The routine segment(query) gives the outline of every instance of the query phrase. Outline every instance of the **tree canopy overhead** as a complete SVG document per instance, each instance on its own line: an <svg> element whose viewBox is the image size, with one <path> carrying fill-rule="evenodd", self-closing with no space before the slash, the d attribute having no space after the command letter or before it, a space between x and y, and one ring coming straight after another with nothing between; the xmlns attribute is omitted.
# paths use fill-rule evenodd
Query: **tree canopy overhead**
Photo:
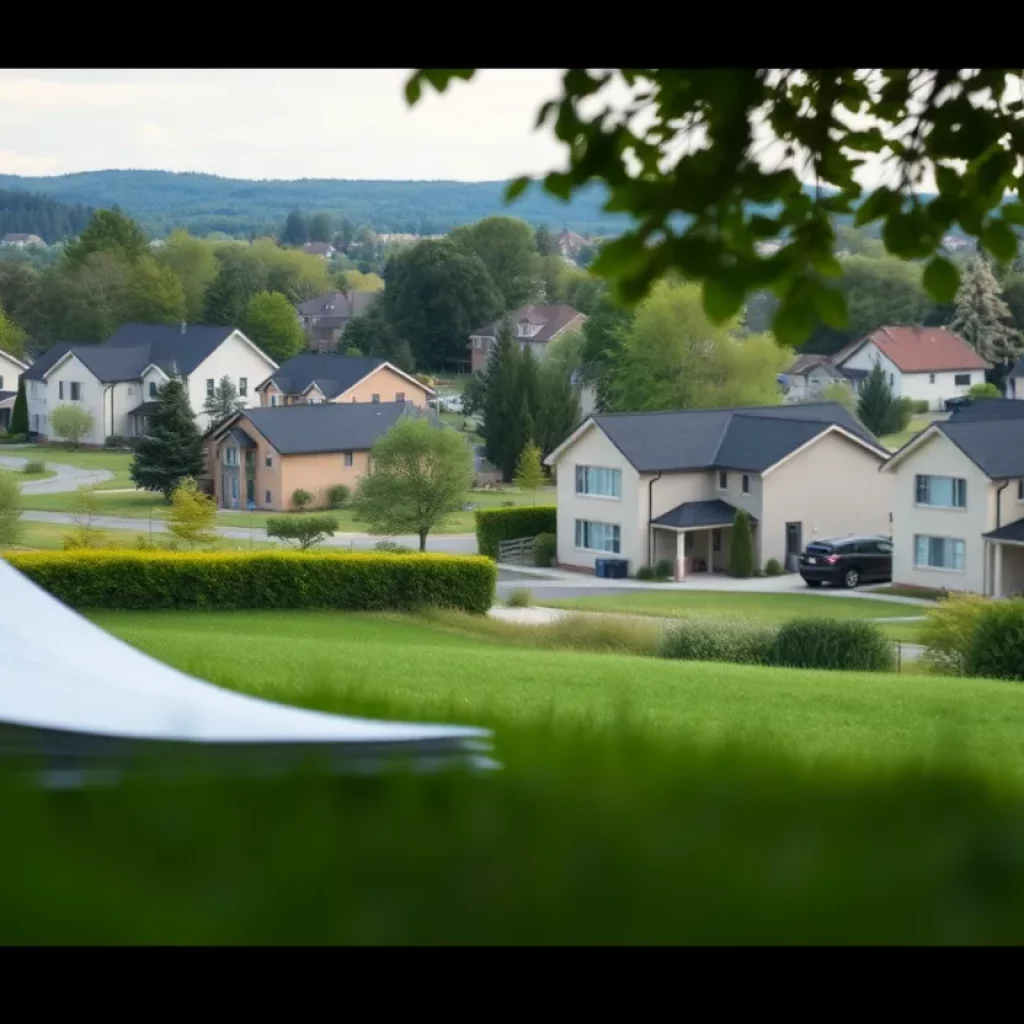
<svg viewBox="0 0 1024 1024"><path fill-rule="evenodd" d="M630 302L646 297L654 281L672 269L703 285L703 304L710 318L722 324L738 313L748 292L769 287L781 298L771 326L781 342L796 344L805 340L818 320L841 330L847 321L845 297L829 281L842 273L834 254L834 216L851 214L858 225L880 222L886 250L904 259L927 260L922 283L936 301L951 302L959 285L959 270L942 253L942 236L957 226L997 259L1008 262L1017 251L1016 226L1024 224L1024 202L1003 202L1006 192L1016 192L1024 172L1024 69L797 69L705 68L701 69L569 69L564 74L561 95L542 105L537 124L549 124L568 150L568 169L545 175L544 190L567 199L596 180L608 188L607 210L633 215L635 226L604 246L591 268ZM476 69L419 69L405 86L408 103L416 104L426 84L442 92L453 79L470 80ZM866 191L853 175L871 153L880 156L891 172L891 181ZM510 200L525 191L531 180L520 177L507 188ZM925 197L921 191L933 176L938 193ZM773 253L758 244L775 241Z"/></svg>

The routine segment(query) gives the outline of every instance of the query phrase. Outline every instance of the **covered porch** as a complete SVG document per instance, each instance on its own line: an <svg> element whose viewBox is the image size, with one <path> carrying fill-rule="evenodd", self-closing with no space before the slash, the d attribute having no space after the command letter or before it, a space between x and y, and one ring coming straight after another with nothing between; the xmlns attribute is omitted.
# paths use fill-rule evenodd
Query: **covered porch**
<svg viewBox="0 0 1024 1024"><path fill-rule="evenodd" d="M728 569L731 538L737 508L724 501L717 499L684 503L652 520L651 555L652 564L664 559L672 561L675 567L674 579L680 581L694 574L725 573ZM750 520L756 548L757 519L751 515Z"/></svg>
<svg viewBox="0 0 1024 1024"><path fill-rule="evenodd" d="M257 443L245 430L234 426L220 441L220 457L214 489L217 504L223 508L236 510L243 509L254 510L256 497L255 487Z"/></svg>
<svg viewBox="0 0 1024 1024"><path fill-rule="evenodd" d="M1024 596L1024 518L1023 518L984 535L985 544L985 593L989 596L1000 598Z"/></svg>
<svg viewBox="0 0 1024 1024"><path fill-rule="evenodd" d="M149 401L139 405L128 414L128 419L130 432L129 436L136 437L144 437L148 432L149 417L157 410L159 402L155 401Z"/></svg>

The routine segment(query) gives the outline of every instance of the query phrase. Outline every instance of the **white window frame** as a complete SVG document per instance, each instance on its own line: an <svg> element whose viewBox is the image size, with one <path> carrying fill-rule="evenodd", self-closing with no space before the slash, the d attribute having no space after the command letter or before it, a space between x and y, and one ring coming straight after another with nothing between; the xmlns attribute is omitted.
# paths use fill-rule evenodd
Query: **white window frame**
<svg viewBox="0 0 1024 1024"><path fill-rule="evenodd" d="M967 482L965 478L934 474L916 474L914 500L915 507L948 511L966 512L967 507ZM922 480L952 480L952 486L953 504L937 504L930 501L924 502L920 501L920 482ZM963 499L963 504L956 504L958 485Z"/></svg>
<svg viewBox="0 0 1024 1024"><path fill-rule="evenodd" d="M745 473L741 475L741 494L748 497L750 493L750 474Z"/></svg>
<svg viewBox="0 0 1024 1024"><path fill-rule="evenodd" d="M576 519L575 524L575 532L574 536L576 549L606 555L621 555L621 528L619 524L600 521ZM585 544L588 539L593 540L593 537L587 538L588 528L596 527L606 528L610 533L610 540L614 547L590 547Z"/></svg>
<svg viewBox="0 0 1024 1024"><path fill-rule="evenodd" d="M728 472L719 470L716 475L716 489L719 491L726 491L728 488Z"/></svg>
<svg viewBox="0 0 1024 1024"><path fill-rule="evenodd" d="M971 376L970 372L965 374L954 374L954 386L959 387L969 387L971 384Z"/></svg>
<svg viewBox="0 0 1024 1024"><path fill-rule="evenodd" d="M239 397L248 397L248 379L245 377L240 377L238 388Z"/></svg>
<svg viewBox="0 0 1024 1024"><path fill-rule="evenodd" d="M622 501L622 470L612 467L606 467L577 464L574 468L574 480L575 492L577 496L614 501ZM596 481L591 479L592 474L605 473L609 474L612 493L603 493L598 490L588 490Z"/></svg>
<svg viewBox="0 0 1024 1024"><path fill-rule="evenodd" d="M70 401L75 402L82 402L82 383L77 381L73 381L69 383Z"/></svg>
<svg viewBox="0 0 1024 1024"><path fill-rule="evenodd" d="M966 570L966 545L964 539L924 534L915 534L913 540L913 556L915 569L938 572L952 572L963 574ZM928 550L930 554L932 540L939 540L952 547L947 549L952 551L952 565L934 565L928 562L920 562L919 557L919 548L921 540L928 542ZM958 553L960 564L958 568L956 565Z"/></svg>
<svg viewBox="0 0 1024 1024"><path fill-rule="evenodd" d="M159 389L156 381L150 381L148 387L148 396L151 400L157 398Z"/></svg>
<svg viewBox="0 0 1024 1024"><path fill-rule="evenodd" d="M212 397L215 395L216 381L212 378L208 378L206 381L206 393L207 397Z"/></svg>

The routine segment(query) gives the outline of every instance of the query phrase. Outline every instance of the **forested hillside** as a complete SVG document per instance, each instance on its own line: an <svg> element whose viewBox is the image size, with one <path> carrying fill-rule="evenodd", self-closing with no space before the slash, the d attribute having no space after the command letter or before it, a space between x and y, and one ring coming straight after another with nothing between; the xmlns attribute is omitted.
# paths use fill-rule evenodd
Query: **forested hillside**
<svg viewBox="0 0 1024 1024"><path fill-rule="evenodd" d="M598 189L590 190L566 204L534 187L507 208L503 200L504 182L299 180L293 181L248 181L195 173L108 170L49 177L31 178L0 174L0 187L36 191L66 202L108 207L117 204L137 220L151 236L160 237L179 225L200 236L216 231L236 235L275 234L289 211L298 206L310 213L324 211L383 233L439 234L493 214L510 212L534 225L546 224L559 231L565 225L582 234L614 234L623 226L623 217L602 212L603 195Z"/></svg>
<svg viewBox="0 0 1024 1024"><path fill-rule="evenodd" d="M47 195L20 190L6 190L0 187L0 237L8 233L36 234L49 244L77 235L83 230L93 212L92 208L81 204L64 202Z"/></svg>

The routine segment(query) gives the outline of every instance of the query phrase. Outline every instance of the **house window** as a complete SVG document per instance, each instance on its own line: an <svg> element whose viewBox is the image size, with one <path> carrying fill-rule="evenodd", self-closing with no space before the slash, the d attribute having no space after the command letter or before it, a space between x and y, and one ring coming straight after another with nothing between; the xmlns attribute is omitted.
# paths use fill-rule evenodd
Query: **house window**
<svg viewBox="0 0 1024 1024"><path fill-rule="evenodd" d="M265 457L265 465L267 468L271 468L273 464L272 455L268 453Z"/></svg>
<svg viewBox="0 0 1024 1024"><path fill-rule="evenodd" d="M224 451L224 464L227 466L239 466L239 456L237 447L226 447Z"/></svg>
<svg viewBox="0 0 1024 1024"><path fill-rule="evenodd" d="M620 527L616 524L579 520L575 520L575 526L576 548L618 554L620 550Z"/></svg>
<svg viewBox="0 0 1024 1024"><path fill-rule="evenodd" d="M150 381L148 387L148 392L149 398L154 399L158 396L158 387L156 381Z"/></svg>
<svg viewBox="0 0 1024 1024"><path fill-rule="evenodd" d="M940 508L966 508L966 480L962 478L936 476L916 475L916 505Z"/></svg>
<svg viewBox="0 0 1024 1024"><path fill-rule="evenodd" d="M895 386L895 380L894 373L889 373L889 384L891 388Z"/></svg>
<svg viewBox="0 0 1024 1024"><path fill-rule="evenodd" d="M931 384L935 384L936 380L936 376L934 373L930 373L932 374L929 374L929 383Z"/></svg>
<svg viewBox="0 0 1024 1024"><path fill-rule="evenodd" d="M353 467L353 454L350 450L349 452L343 452L343 463L346 468Z"/></svg>
<svg viewBox="0 0 1024 1024"><path fill-rule="evenodd" d="M74 402L81 401L81 383L77 382L70 382L70 399Z"/></svg>
<svg viewBox="0 0 1024 1024"><path fill-rule="evenodd" d="M239 380L238 392L240 397L247 397L248 382L246 377L240 377Z"/></svg>
<svg viewBox="0 0 1024 1024"><path fill-rule="evenodd" d="M750 495L750 474L742 474L741 481L741 491L742 495Z"/></svg>
<svg viewBox="0 0 1024 1024"><path fill-rule="evenodd" d="M271 503L271 491L267 490L265 493L265 504L270 505Z"/></svg>
<svg viewBox="0 0 1024 1024"><path fill-rule="evenodd" d="M405 392L397 392L395 395L395 402L405 402Z"/></svg>
<svg viewBox="0 0 1024 1024"><path fill-rule="evenodd" d="M726 490L728 485L728 474L723 471L718 472L717 485L719 490Z"/></svg>
<svg viewBox="0 0 1024 1024"><path fill-rule="evenodd" d="M279 403L279 396L275 394L276 395L271 395L270 399L270 403L271 407L276 407Z"/></svg>
<svg viewBox="0 0 1024 1024"><path fill-rule="evenodd" d="M970 386L971 382L971 376L968 372L967 374L956 374L954 377L954 386Z"/></svg>
<svg viewBox="0 0 1024 1024"><path fill-rule="evenodd" d="M374 394L370 397L373 404L379 404L380 400L380 394Z"/></svg>
<svg viewBox="0 0 1024 1024"><path fill-rule="evenodd" d="M576 494L616 498L621 498L621 471L616 469L609 469L577 465L575 469L576 475Z"/></svg>
<svg viewBox="0 0 1024 1024"><path fill-rule="evenodd" d="M1018 481L1017 490L1017 500L1020 502L1024 502L1024 479Z"/></svg>
<svg viewBox="0 0 1024 1024"><path fill-rule="evenodd" d="M2 375L0 375L0 391L4 390L3 389L4 379Z"/></svg>
<svg viewBox="0 0 1024 1024"><path fill-rule="evenodd" d="M64 382L60 381L58 384L58 397L59 401L63 401L64 397Z"/></svg>
<svg viewBox="0 0 1024 1024"><path fill-rule="evenodd" d="M206 380L206 393L208 397L212 397L215 392L215 380L211 378Z"/></svg>
<svg viewBox="0 0 1024 1024"><path fill-rule="evenodd" d="M915 567L948 569L960 572L964 571L965 553L965 542L961 539L920 535L915 535Z"/></svg>

